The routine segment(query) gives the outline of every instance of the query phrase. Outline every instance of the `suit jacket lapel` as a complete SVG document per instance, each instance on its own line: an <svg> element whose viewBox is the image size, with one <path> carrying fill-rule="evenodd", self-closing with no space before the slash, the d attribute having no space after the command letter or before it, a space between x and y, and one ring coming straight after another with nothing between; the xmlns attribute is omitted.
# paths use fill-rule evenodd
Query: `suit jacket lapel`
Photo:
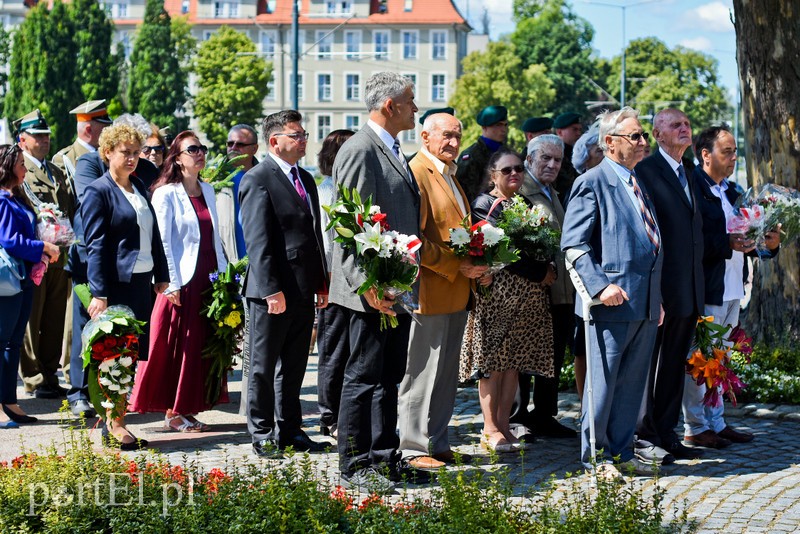
<svg viewBox="0 0 800 534"><path fill-rule="evenodd" d="M32 173L35 178L40 182L51 189L55 189L55 185L48 176L44 169L37 167L28 159L24 158L25 165L27 170Z"/></svg>
<svg viewBox="0 0 800 534"><path fill-rule="evenodd" d="M632 203L627 191L625 191L619 177L614 169L604 161L601 164L604 168L606 178L611 188L614 204L629 224L633 229L643 246L653 249L653 245L649 238L645 229L640 209ZM655 221L655 213L651 205L648 206ZM639 184L643 195L646 195L640 183Z"/></svg>
<svg viewBox="0 0 800 534"><path fill-rule="evenodd" d="M308 204L303 200L286 175L277 163L268 155L267 158L272 169L274 179L280 184L279 187L282 187L297 206L306 210L306 211L310 211ZM301 179L305 186L305 182L302 178L302 173L300 173ZM308 187L305 188L308 195Z"/></svg>
<svg viewBox="0 0 800 534"><path fill-rule="evenodd" d="M432 161L425 155L421 155L424 160L425 168L433 175L434 181L451 202L456 212L461 213L461 208L456 198L453 190L445 178L435 167ZM464 203L465 208L469 206L469 204L457 180L453 180ZM462 217L468 216L469 212L463 213Z"/></svg>
<svg viewBox="0 0 800 534"><path fill-rule="evenodd" d="M660 151L656 151L656 160L658 162L662 176L673 189L678 192L682 202L688 210L692 210L692 206L689 201L676 173L663 156ZM692 189L688 174L684 170L687 180L688 187L691 195Z"/></svg>
<svg viewBox="0 0 800 534"><path fill-rule="evenodd" d="M370 135L378 148L389 161L406 183L418 196L419 190L414 180L410 170L406 170L395 154L385 144L369 125L365 125L364 128L369 136Z"/></svg>

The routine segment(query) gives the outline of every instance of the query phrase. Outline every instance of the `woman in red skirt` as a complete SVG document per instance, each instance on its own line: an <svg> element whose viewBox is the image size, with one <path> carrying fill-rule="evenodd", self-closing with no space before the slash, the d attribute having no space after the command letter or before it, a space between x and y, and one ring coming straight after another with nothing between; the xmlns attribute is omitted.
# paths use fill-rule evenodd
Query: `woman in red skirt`
<svg viewBox="0 0 800 534"><path fill-rule="evenodd" d="M207 150L192 131L184 131L177 136L170 147L159 178L152 186L152 200L169 269L170 281L167 291L157 296L151 319L149 360L139 364L129 409L138 412L165 412L165 428L183 432L199 432L207 430L208 426L198 421L194 414L213 408L206 401L206 379L211 361L201 356L209 330L207 318L200 313L207 289L211 286L209 274L227 268L218 233L218 222L213 187L199 180L199 172L205 167ZM220 402L228 402L227 385L223 382Z"/></svg>

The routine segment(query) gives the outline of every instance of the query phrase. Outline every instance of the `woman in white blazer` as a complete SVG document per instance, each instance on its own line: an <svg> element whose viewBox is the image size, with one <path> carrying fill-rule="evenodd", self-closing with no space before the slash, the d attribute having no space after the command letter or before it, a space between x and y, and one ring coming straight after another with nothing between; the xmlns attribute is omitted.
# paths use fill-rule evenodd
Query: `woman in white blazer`
<svg viewBox="0 0 800 534"><path fill-rule="evenodd" d="M209 428L194 417L198 413L212 408L206 401L206 379L211 361L201 357L209 330L208 319L200 313L214 273L225 269L227 264L219 235L219 225L213 188L200 180L199 173L205 165L207 149L192 131L184 131L176 137L168 152L158 180L152 186L152 200L167 262L170 281L166 291L157 297L151 318L150 359L140 364L131 401L131 410L139 412L165 412L165 429L185 432L200 432ZM224 382L220 402L227 402L227 387Z"/></svg>

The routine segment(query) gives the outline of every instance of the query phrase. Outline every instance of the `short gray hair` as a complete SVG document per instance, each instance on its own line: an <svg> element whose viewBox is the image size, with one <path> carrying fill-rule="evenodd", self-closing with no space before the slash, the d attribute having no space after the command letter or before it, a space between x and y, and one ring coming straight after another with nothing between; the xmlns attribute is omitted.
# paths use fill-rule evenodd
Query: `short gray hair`
<svg viewBox="0 0 800 534"><path fill-rule="evenodd" d="M247 131L251 136L254 142L258 142L258 134L256 130L251 126L247 124L241 123L242 124L237 124L230 128L228 133L228 137L230 134L242 131Z"/></svg>
<svg viewBox="0 0 800 534"><path fill-rule="evenodd" d="M365 101L368 112L379 110L384 103L389 99L396 99L402 95L408 88L414 85L410 78L394 72L380 72L372 75L367 81L365 88Z"/></svg>
<svg viewBox="0 0 800 534"><path fill-rule="evenodd" d="M639 112L628 105L617 111L603 113L598 117L599 129L599 135L598 144L605 154L608 148L604 138L609 135L615 134L619 131L621 123L626 119L633 118L638 120Z"/></svg>
<svg viewBox="0 0 800 534"><path fill-rule="evenodd" d="M599 139L599 125L596 121L576 142L573 148L572 163L574 168L580 173L586 172L585 166L589 158L591 148L598 145Z"/></svg>
<svg viewBox="0 0 800 534"><path fill-rule="evenodd" d="M524 165L531 175L533 175L532 159L534 160L541 149L546 146L554 146L559 149L563 158L564 150L564 144L562 139L556 135L552 134L543 134L532 139L528 142L527 149L527 156L524 160Z"/></svg>
<svg viewBox="0 0 800 534"><path fill-rule="evenodd" d="M122 125L130 126L139 132L145 140L153 135L153 129L151 124L140 114L131 114L127 113L119 116L113 122L113 126Z"/></svg>
<svg viewBox="0 0 800 534"><path fill-rule="evenodd" d="M433 114L426 117L423 123L422 127L422 131L430 132L435 129L442 120L443 116L447 116L451 117L457 121L459 125L463 131L463 125L461 121L454 116L450 114L444 113L436 113L438 114Z"/></svg>

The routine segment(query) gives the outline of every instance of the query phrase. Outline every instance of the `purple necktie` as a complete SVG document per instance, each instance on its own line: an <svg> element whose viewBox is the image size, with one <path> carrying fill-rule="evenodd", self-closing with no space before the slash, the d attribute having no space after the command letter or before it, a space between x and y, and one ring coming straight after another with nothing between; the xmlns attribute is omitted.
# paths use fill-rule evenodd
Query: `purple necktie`
<svg viewBox="0 0 800 534"><path fill-rule="evenodd" d="M299 174L296 167L291 167L291 173L295 189L303 201L308 205L307 195L300 180Z"/></svg>

